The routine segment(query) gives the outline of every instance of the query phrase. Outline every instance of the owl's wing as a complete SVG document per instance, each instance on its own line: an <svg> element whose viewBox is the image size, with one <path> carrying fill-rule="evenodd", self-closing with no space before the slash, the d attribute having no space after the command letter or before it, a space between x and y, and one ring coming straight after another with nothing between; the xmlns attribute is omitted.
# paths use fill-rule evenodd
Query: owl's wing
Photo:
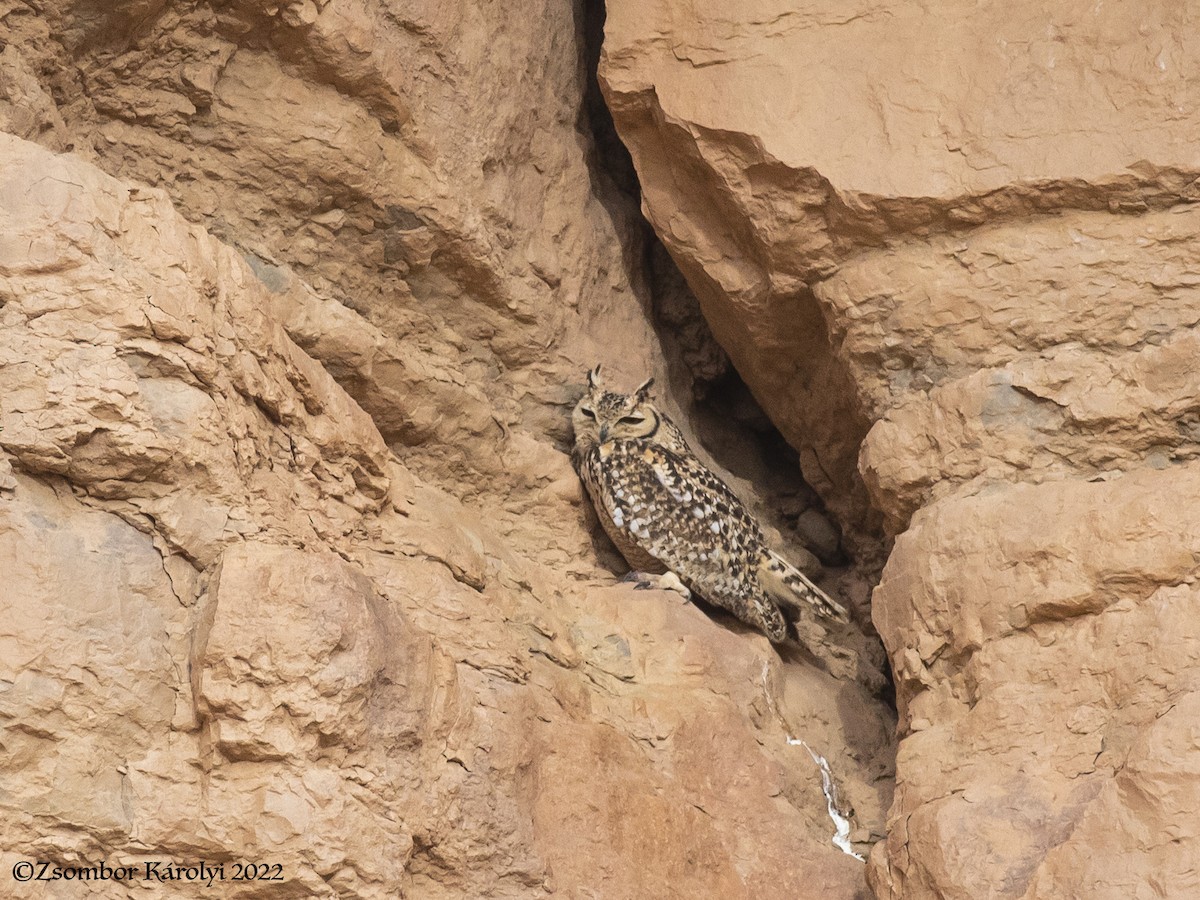
<svg viewBox="0 0 1200 900"><path fill-rule="evenodd" d="M763 549L763 533L735 494L693 456L678 454L661 446L640 441L614 441L600 449L606 458L592 471L600 484L599 495L613 524L626 538L676 574L692 589L711 601L720 603L717 597L740 589L755 577L753 569Z"/></svg>

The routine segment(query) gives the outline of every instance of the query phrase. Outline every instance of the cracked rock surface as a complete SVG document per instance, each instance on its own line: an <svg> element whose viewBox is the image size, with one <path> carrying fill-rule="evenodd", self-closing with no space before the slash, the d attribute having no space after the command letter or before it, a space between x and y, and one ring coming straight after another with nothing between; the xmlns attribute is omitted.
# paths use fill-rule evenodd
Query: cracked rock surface
<svg viewBox="0 0 1200 900"><path fill-rule="evenodd" d="M868 637L809 632L832 652L779 651L732 620L663 592L632 590L594 521L568 459L568 415L586 368L603 361L617 384L658 375L665 406L696 432L688 365L656 335L650 253L634 201L607 177L584 121L584 10L546 1L523 7L353 1L51 3L0 3L0 868L4 897L45 898L44 886L7 879L22 859L70 866L256 862L281 866L279 882L219 883L211 896L358 898L606 897L867 898L864 864L838 849L820 767L805 745L827 761L858 853L883 837L895 759L894 712L876 695L882 655ZM708 425L731 482L757 509L776 507L787 479L734 421ZM837 533L793 471L786 510L838 556ZM87 897L177 898L178 883L87 883ZM712 346L692 315L690 346ZM695 301L675 277L681 309Z"/></svg>
<svg viewBox="0 0 1200 900"><path fill-rule="evenodd" d="M1181 5L917 3L695 2L610 0L600 76L617 126L642 180L644 212L693 288L718 340L774 422L800 453L807 479L842 516L851 538L895 540L871 607L895 673L901 742L887 838L870 855L869 880L876 895L893 899L1200 896L1200 831L1185 811L1200 803L1194 719L1200 664L1196 548L1200 295L1197 271L1197 47L1192 11Z"/></svg>

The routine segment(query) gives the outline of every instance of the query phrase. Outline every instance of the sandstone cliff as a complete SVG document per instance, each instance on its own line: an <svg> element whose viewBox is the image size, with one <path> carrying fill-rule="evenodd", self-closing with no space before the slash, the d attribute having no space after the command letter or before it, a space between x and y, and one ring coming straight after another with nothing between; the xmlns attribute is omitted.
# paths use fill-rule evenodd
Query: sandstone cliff
<svg viewBox="0 0 1200 900"><path fill-rule="evenodd" d="M352 0L97 3L0 3L0 864L0 895L28 897L199 897L200 887L143 879L146 862L226 865L210 896L287 897L1181 898L1200 895L1198 742L1200 414L1195 32L1187 4L816 3L619 0L512 6ZM585 368L599 361L627 382L656 374L668 405L797 559L803 542L833 568L825 581L856 608L857 628L805 632L818 652L774 649L727 617L616 582L622 565L599 533L568 462L568 414ZM14 865L134 866L138 877L83 885L15 882ZM279 881L229 881L237 860L279 865ZM872 622L888 651L899 721L881 689ZM833 844L834 814L848 819L856 860Z"/></svg>
<svg viewBox="0 0 1200 900"><path fill-rule="evenodd" d="M599 42L597 6L406 3L333 0L98 3L0 3L0 818L0 895L18 897L867 897L864 865L834 845L835 815L849 817L851 850L881 839L891 797L895 718L881 694L872 641L854 629L828 636L828 651L777 650L727 617L615 582L622 568L597 531L567 457L568 413L586 367L603 360L619 380L658 375L667 401L799 557L801 532L828 562L840 562L838 535L697 313L697 300L644 225L587 70ZM133 866L137 877L84 884L18 883L10 873L29 859L60 866ZM226 865L215 887L145 880L142 866L151 863ZM835 574L866 629L868 563ZM232 882L236 861L278 865L279 881ZM853 532L859 551L878 538Z"/></svg>
<svg viewBox="0 0 1200 900"><path fill-rule="evenodd" d="M618 130L630 149L644 188L643 209L698 296L713 331L773 420L802 454L805 474L865 546L878 534L896 538L871 607L895 674L900 715L896 799L868 869L876 896L894 898L1200 897L1196 714L1200 673L1200 595L1197 591L1200 301L1195 9L1188 4L917 3L697 2L611 0L601 75Z"/></svg>

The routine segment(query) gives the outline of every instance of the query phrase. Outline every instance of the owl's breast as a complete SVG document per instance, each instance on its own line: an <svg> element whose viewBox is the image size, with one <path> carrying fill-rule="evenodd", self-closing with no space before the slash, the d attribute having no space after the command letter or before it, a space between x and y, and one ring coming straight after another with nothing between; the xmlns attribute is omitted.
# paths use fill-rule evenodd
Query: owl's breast
<svg viewBox="0 0 1200 900"><path fill-rule="evenodd" d="M656 574L667 572L667 567L637 542L636 537L628 530L633 517L628 511L631 504L636 502L632 491L633 485L624 485L616 472L604 469L609 454L602 452L608 445L598 445L581 457L579 470L600 522L606 533L633 570ZM613 516L620 516L619 521Z"/></svg>

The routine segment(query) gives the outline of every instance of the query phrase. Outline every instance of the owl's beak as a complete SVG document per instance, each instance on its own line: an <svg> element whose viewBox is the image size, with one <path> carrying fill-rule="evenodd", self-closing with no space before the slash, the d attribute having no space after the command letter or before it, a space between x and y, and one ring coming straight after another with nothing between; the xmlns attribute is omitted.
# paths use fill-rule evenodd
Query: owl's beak
<svg viewBox="0 0 1200 900"><path fill-rule="evenodd" d="M608 437L609 427L605 425L601 427L599 433L599 439L600 443L605 443Z"/></svg>

